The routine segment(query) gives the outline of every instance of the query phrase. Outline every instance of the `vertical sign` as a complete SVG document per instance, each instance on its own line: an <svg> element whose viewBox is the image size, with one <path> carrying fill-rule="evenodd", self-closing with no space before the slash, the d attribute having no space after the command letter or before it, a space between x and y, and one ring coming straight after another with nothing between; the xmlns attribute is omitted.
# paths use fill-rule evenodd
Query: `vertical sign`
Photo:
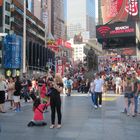
<svg viewBox="0 0 140 140"><path fill-rule="evenodd" d="M64 72L63 67L63 65L57 65L57 73L58 73L62 74L60 75L63 76L63 70Z"/></svg>
<svg viewBox="0 0 140 140"><path fill-rule="evenodd" d="M4 63L3 61L4 68L9 68L16 69L21 68L22 60L22 37L14 35L7 35L4 39L4 44L3 53L3 57Z"/></svg>

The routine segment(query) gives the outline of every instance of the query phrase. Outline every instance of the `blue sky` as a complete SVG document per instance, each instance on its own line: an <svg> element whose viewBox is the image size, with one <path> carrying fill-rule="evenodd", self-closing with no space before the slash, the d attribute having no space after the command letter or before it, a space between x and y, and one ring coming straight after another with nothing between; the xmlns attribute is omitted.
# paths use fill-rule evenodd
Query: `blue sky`
<svg viewBox="0 0 140 140"><path fill-rule="evenodd" d="M64 15L66 20L66 16L67 12L66 14L67 10L66 12L66 6L67 0L64 0ZM96 8L96 18L98 18L98 0L95 0L97 6L95 6Z"/></svg>

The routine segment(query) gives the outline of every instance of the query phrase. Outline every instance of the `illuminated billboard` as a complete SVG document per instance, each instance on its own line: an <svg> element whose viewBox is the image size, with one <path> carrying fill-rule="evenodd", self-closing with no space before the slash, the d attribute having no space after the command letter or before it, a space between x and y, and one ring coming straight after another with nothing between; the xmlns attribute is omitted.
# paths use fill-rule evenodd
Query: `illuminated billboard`
<svg viewBox="0 0 140 140"><path fill-rule="evenodd" d="M119 37L123 37L136 36L136 26L134 22L126 22L124 23L113 23L115 24L102 25L96 26L96 37L99 38L108 38Z"/></svg>
<svg viewBox="0 0 140 140"><path fill-rule="evenodd" d="M139 14L139 9L138 0L102 0L101 7L102 12L103 24L110 23L118 22L120 21L124 22L129 21L138 20Z"/></svg>
<svg viewBox="0 0 140 140"><path fill-rule="evenodd" d="M122 48L131 47L135 47L136 45L136 27L135 22L125 22L121 23L116 23L104 25L96 26L96 36L98 40L98 42L102 44L104 50L105 49Z"/></svg>

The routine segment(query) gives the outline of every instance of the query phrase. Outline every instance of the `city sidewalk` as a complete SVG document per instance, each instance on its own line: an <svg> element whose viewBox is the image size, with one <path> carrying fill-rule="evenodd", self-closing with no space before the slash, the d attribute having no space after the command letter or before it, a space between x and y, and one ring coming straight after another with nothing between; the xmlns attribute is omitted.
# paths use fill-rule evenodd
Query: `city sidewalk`
<svg viewBox="0 0 140 140"><path fill-rule="evenodd" d="M22 140L46 140L44 139L51 140L140 140L140 116L132 117L124 114L120 112L123 110L123 96L113 96L112 94L104 96L103 107L96 110L93 108L90 96L83 94L75 93L70 97L62 96L62 128L60 129L55 128L51 129L49 128L50 122L50 112L45 113L45 117L48 123L48 125L44 127L27 127L27 123L32 119L32 103L22 103L22 112L16 113L10 110L4 114L0 114L0 124L2 130L0 134L0 140L13 140L17 139Z"/></svg>

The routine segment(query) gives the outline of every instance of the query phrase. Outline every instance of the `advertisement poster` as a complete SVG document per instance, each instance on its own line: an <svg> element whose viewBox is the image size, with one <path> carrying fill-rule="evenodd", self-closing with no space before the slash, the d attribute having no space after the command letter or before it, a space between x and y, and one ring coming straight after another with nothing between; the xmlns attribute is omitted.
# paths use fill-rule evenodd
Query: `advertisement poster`
<svg viewBox="0 0 140 140"><path fill-rule="evenodd" d="M14 35L8 35L4 38L3 49L3 64L4 68L9 68L14 69L21 68L22 62L22 37Z"/></svg>
<svg viewBox="0 0 140 140"><path fill-rule="evenodd" d="M62 64L57 64L57 71L56 69L57 73L60 73L63 77L64 69L64 68Z"/></svg>
<svg viewBox="0 0 140 140"><path fill-rule="evenodd" d="M112 23L121 21L125 22L129 21L133 21L138 20L139 14L139 8L138 4L139 0L102 0L101 8L103 21L103 24L110 23Z"/></svg>

